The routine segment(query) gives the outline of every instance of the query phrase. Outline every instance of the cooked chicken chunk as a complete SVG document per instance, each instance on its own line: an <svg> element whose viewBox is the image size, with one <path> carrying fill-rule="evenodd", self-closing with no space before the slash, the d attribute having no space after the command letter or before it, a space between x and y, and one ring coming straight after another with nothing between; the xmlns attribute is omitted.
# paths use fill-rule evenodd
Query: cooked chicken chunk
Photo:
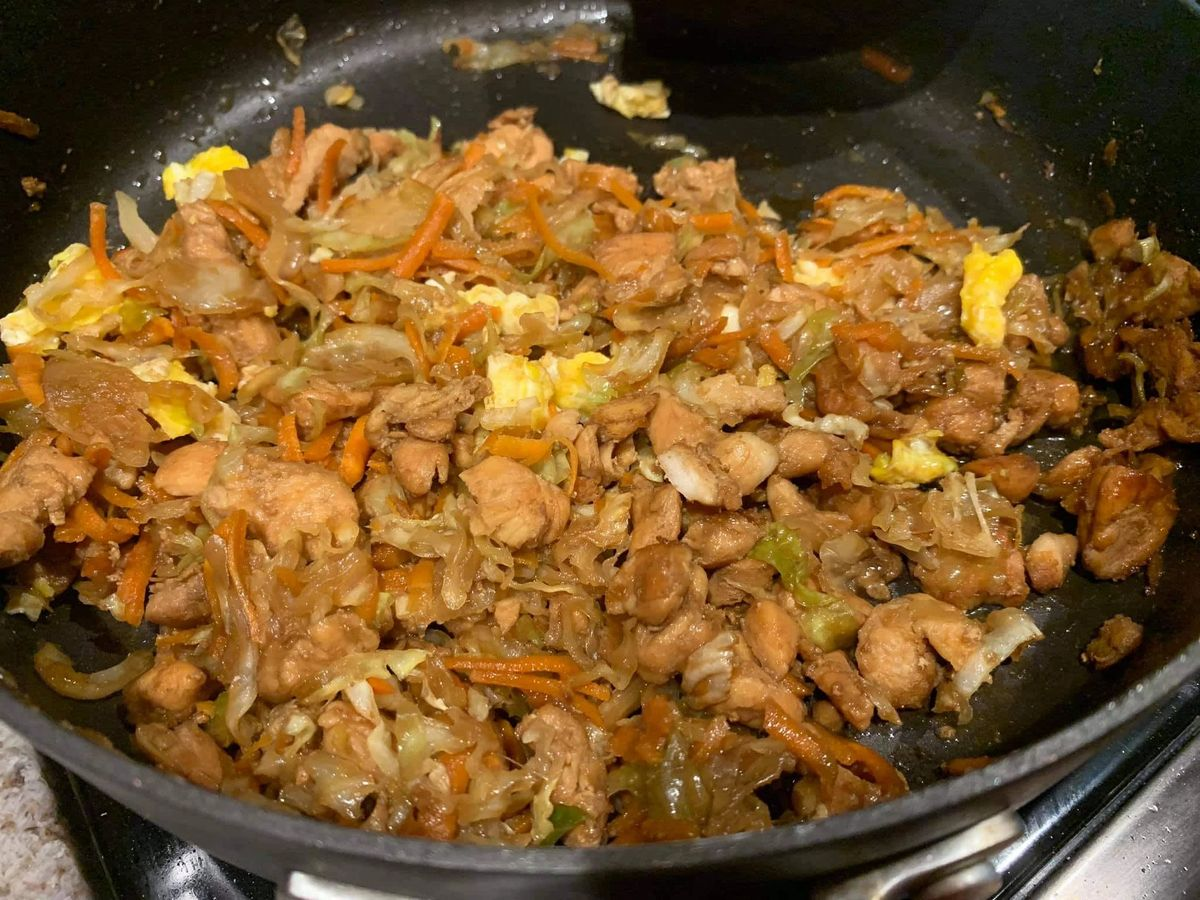
<svg viewBox="0 0 1200 900"><path fill-rule="evenodd" d="M601 437L605 440L618 441L630 436L639 429L645 427L658 400L658 395L651 393L638 393L612 400L598 407L591 416L591 422L599 427Z"/></svg>
<svg viewBox="0 0 1200 900"><path fill-rule="evenodd" d="M1025 567L1031 586L1041 594L1061 587L1078 554L1078 540L1074 535L1045 533L1036 538L1025 551Z"/></svg>
<svg viewBox="0 0 1200 900"><path fill-rule="evenodd" d="M138 725L134 735L136 745L160 767L171 773L178 775L202 787L214 790L219 788L227 771L232 771L232 762L211 737L191 721L172 728L156 723Z"/></svg>
<svg viewBox="0 0 1200 900"><path fill-rule="evenodd" d="M125 689L124 697L134 721L153 721L154 717L164 715L169 718L189 712L200 697L207 681L207 676L203 670L188 661L168 659L157 663Z"/></svg>
<svg viewBox="0 0 1200 900"><path fill-rule="evenodd" d="M696 387L696 394L706 407L714 412L714 419L722 426L736 425L750 417L772 417L782 412L787 403L782 382L776 382L766 387L744 385L730 372L702 380Z"/></svg>
<svg viewBox="0 0 1200 900"><path fill-rule="evenodd" d="M1143 637L1143 627L1126 615L1116 615L1105 621L1100 628L1096 636L1087 646L1083 654L1082 660L1100 671L1117 664L1133 652L1141 645Z"/></svg>
<svg viewBox="0 0 1200 900"><path fill-rule="evenodd" d="M225 443L214 441L202 441L183 446L169 453L163 460L153 477L155 487L174 497L191 497L202 493L211 478L218 459L226 447Z"/></svg>
<svg viewBox="0 0 1200 900"><path fill-rule="evenodd" d="M606 596L606 607L611 611L633 615L643 624L660 626L679 609L697 577L704 579L703 573L694 564L692 551L683 543L652 544L631 554L614 579Z"/></svg>
<svg viewBox="0 0 1200 900"><path fill-rule="evenodd" d="M875 704L870 698L866 682L841 650L823 654L805 667L805 673L829 699L842 717L855 729L862 730L869 726L875 714Z"/></svg>
<svg viewBox="0 0 1200 900"><path fill-rule="evenodd" d="M685 533L684 542L695 552L697 562L708 569L724 566L745 558L753 546L764 535L766 522L762 516L740 512L718 512L695 517Z"/></svg>
<svg viewBox="0 0 1200 900"><path fill-rule="evenodd" d="M216 472L201 495L202 508L211 521L216 522L238 509L247 511L252 529L261 536L270 551L276 552L288 541L300 535L310 543L331 539L336 546L344 547L354 543L359 533L359 510L353 494L336 472L307 464L282 461L259 449L249 449L238 464Z"/></svg>
<svg viewBox="0 0 1200 900"><path fill-rule="evenodd" d="M379 634L365 623L355 610L338 610L298 633L268 642L261 652L258 671L258 692L269 703L280 703L295 697L302 697L321 686L313 680L322 671L337 660L354 653L375 650L379 644Z"/></svg>
<svg viewBox="0 0 1200 900"><path fill-rule="evenodd" d="M554 785L550 797L553 802L575 807L583 811L587 818L567 835L563 842L569 847L597 846L604 840L604 825L609 811L605 761L592 747L583 724L577 716L551 704L547 704L526 716L516 728L517 737L534 750L534 757L527 765L527 771L542 778L544 783Z"/></svg>
<svg viewBox="0 0 1200 900"><path fill-rule="evenodd" d="M1078 523L1078 533L1083 564L1097 577L1115 580L1123 579L1147 563L1162 546L1178 512L1172 488L1151 474L1116 464L1102 466L1094 471L1087 482Z"/></svg>
<svg viewBox="0 0 1200 900"><path fill-rule="evenodd" d="M631 553L655 543L664 543L674 541L678 538L682 520L682 504L679 492L669 484L655 485L639 475L634 481L631 517L632 521L629 549Z"/></svg>
<svg viewBox="0 0 1200 900"><path fill-rule="evenodd" d="M412 438L403 437L396 440L391 449L392 470L406 493L413 498L423 496L432 490L435 483L444 483L449 476L450 464L448 445Z"/></svg>
<svg viewBox="0 0 1200 900"><path fill-rule="evenodd" d="M176 628L191 628L207 622L211 615L211 607L207 596L202 573L198 567L192 573L185 576L154 582L150 585L149 596L145 611L145 619L153 624Z"/></svg>
<svg viewBox="0 0 1200 900"><path fill-rule="evenodd" d="M295 415L297 425L303 437L310 440L316 437L328 423L359 416L371 406L373 395L370 390L349 388L319 377L310 377L302 388L286 401L285 408Z"/></svg>
<svg viewBox="0 0 1200 900"><path fill-rule="evenodd" d="M62 524L68 509L86 492L95 472L94 467L84 459L64 456L52 447L22 445L15 450L0 471L0 567L8 567L28 559L41 549L45 540L45 528L50 524Z"/></svg>
<svg viewBox="0 0 1200 900"><path fill-rule="evenodd" d="M748 645L761 665L774 676L781 677L786 674L798 652L801 636L799 624L791 614L781 605L772 601L757 601L747 611L743 624L743 634Z"/></svg>
<svg viewBox="0 0 1200 900"><path fill-rule="evenodd" d="M570 514L570 501L561 489L541 478L520 463L504 457L492 456L460 474L474 502L469 516L472 533L488 535L501 543L514 548L541 546L557 539L566 527Z"/></svg>
<svg viewBox="0 0 1200 900"><path fill-rule="evenodd" d="M432 441L448 439L454 430L456 416L471 407L490 393L488 380L480 376L470 376L443 387L422 383L396 385L385 392L369 415L366 427L367 436L372 446L385 448L402 433L397 426L403 426L411 436Z"/></svg>

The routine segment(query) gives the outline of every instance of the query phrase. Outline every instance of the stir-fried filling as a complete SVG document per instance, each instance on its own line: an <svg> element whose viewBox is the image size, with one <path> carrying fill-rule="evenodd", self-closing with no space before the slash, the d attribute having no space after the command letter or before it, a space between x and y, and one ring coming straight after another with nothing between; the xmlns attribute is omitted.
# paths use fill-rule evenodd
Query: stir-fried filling
<svg viewBox="0 0 1200 900"><path fill-rule="evenodd" d="M122 689L137 745L161 768L231 795L259 797L314 816L389 833L512 845L651 841L759 829L861 807L906 791L904 775L853 737L873 722L932 707L965 719L995 670L1042 634L1021 607L1029 592L1059 588L1077 561L1098 578L1125 578L1154 560L1175 518L1170 462L1143 452L1167 440L1196 441L1197 353L1188 317L1200 308L1198 271L1117 221L1092 233L1092 255L1065 282L1091 375L1111 380L1133 375L1133 406L1107 410L1128 420L1045 471L1018 447L1045 428L1082 436L1100 395L1051 367L1071 333L1039 276L1024 271L1013 234L971 223L961 229L893 191L848 184L821 195L794 231L740 193L734 161L672 160L646 190L629 170L557 156L527 109L504 113L476 138L443 150L440 133L306 126L301 109L257 164L224 147L168 168L163 185L179 208L156 234L120 194L118 215L129 246L109 255L104 206L93 205L89 240L64 249L0 326L11 360L0 379L5 429L21 440L0 471L0 563L9 568L9 610L35 619L67 589L125 623L158 626L154 656L88 676L52 645L38 655L38 672L69 697L98 698ZM1025 535L1020 504L1034 492L1078 516L1078 534Z"/></svg>

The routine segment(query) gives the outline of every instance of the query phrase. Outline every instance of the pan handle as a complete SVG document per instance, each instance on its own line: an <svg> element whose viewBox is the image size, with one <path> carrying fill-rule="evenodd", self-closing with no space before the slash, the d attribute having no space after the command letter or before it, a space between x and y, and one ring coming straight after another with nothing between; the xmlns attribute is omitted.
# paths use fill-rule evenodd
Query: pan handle
<svg viewBox="0 0 1200 900"><path fill-rule="evenodd" d="M897 900L908 897L918 900L987 900L1001 888L1002 880L990 860L995 853L1018 838L1024 831L1023 821L1014 813L1006 810L959 833L885 864L844 880L825 882L811 891L811 900ZM292 872L277 889L276 900L420 900L411 896L351 886L301 872Z"/></svg>
<svg viewBox="0 0 1200 900"><path fill-rule="evenodd" d="M992 856L1024 834L1024 824L1015 812L1005 811L982 821L963 831L894 860L843 880L827 882L813 889L811 900L897 900L908 897L918 900L988 900L1001 889L1003 880L991 862Z"/></svg>

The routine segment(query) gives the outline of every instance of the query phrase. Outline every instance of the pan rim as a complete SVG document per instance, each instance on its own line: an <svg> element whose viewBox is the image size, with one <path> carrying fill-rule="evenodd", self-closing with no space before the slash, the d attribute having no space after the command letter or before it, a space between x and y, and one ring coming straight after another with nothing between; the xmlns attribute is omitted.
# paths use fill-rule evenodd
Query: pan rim
<svg viewBox="0 0 1200 900"><path fill-rule="evenodd" d="M971 773L930 784L899 798L868 808L795 825L779 826L766 831L692 839L670 843L598 847L581 852L550 848L501 848L413 839L365 831L258 806L199 787L130 756L111 750L56 722L39 709L27 703L7 684L0 692L0 717L39 749L88 782L108 791L113 784L152 794L158 802L175 807L178 812L219 822L235 822L265 838L302 850L324 850L385 863L487 874L531 874L563 876L696 870L804 848L812 849L900 827L937 810L950 810L1072 756L1160 702L1200 668L1200 643L1197 639L1161 667L1082 719Z"/></svg>

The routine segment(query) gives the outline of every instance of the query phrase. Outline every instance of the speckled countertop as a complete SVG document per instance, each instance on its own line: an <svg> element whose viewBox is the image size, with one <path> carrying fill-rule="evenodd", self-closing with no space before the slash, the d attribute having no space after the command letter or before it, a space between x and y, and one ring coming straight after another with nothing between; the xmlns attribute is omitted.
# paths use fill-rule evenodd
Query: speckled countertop
<svg viewBox="0 0 1200 900"><path fill-rule="evenodd" d="M30 745L0 722L0 898L46 898L54 900L88 900L92 895L79 869L64 825L59 816L56 799L43 777L37 756Z"/></svg>

